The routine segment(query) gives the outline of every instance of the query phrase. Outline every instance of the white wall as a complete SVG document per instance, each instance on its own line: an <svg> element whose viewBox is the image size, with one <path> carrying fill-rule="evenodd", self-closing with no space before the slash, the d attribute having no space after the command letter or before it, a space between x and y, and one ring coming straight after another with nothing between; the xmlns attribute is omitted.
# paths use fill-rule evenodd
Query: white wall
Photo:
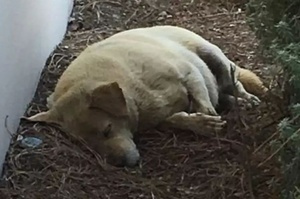
<svg viewBox="0 0 300 199"><path fill-rule="evenodd" d="M7 126L11 132L15 132L19 124L19 119L23 114L28 104L32 98L47 58L64 36L69 15L73 6L73 0L0 0L0 92L0 172L10 140L10 136L5 127L5 119L8 115Z"/></svg>

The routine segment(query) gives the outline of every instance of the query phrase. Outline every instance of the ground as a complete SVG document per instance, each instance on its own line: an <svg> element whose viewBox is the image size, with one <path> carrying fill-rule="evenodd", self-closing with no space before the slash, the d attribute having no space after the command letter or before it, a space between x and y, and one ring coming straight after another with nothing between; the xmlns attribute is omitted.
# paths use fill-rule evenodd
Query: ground
<svg viewBox="0 0 300 199"><path fill-rule="evenodd" d="M154 0L150 0L146 2L117 0L111 1L81 0L75 0L75 8L69 23L68 31L64 40L49 58L43 73L35 96L25 115L31 115L45 109L46 98L53 90L58 77L69 64L87 45L100 40L124 29L162 24L169 24L181 26L194 31L220 47L228 57L241 66L252 70L262 77L267 86L272 86L272 93L263 99L263 103L259 107L248 110L233 109L227 116L228 126L224 133L211 138L201 137L188 132L169 130L164 132L156 130L140 133L138 144L141 152L142 160L139 167L131 169L110 167L104 164L100 157L83 144L69 139L54 126L21 122L18 132L18 136L14 137L7 155L4 172L4 177L0 189L0 198L24 198L28 199L67 198L77 199L90 198L110 198L114 199L123 198L159 198L164 199L197 198L244 198L278 198L281 179L279 165L276 159L276 151L272 152L270 143L278 136L276 125L285 115L286 104L282 99L280 87L273 78L278 75L270 70L274 65L265 61L261 56L256 38L246 23L245 9L244 2L231 0L189 1L159 1L167 7L153 7ZM24 136L35 135L43 140L43 145L34 149L22 148L17 139L20 135Z"/></svg>

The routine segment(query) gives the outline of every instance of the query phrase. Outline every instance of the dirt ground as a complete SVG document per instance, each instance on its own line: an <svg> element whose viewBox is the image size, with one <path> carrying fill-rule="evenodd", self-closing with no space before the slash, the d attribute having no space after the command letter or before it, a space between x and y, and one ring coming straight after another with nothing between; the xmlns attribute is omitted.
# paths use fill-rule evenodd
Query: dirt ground
<svg viewBox="0 0 300 199"><path fill-rule="evenodd" d="M139 167L131 169L125 168L116 168L105 165L99 156L91 151L87 146L79 142L69 139L55 127L47 125L27 123L22 121L18 131L18 135L26 136L33 135L42 139L44 144L34 149L22 148L15 135L7 155L4 171L4 177L0 185L0 198L33 199L74 199L97 198L116 199L123 198L176 199L203 198L212 199L217 198L232 199L277 198L280 191L281 176L279 166L270 145L278 135L276 128L277 123L285 116L286 105L282 98L281 88L274 76L278 76L271 63L268 63L261 57L257 41L254 35L245 22L245 5L239 1L230 0L184 1L159 1L155 7L152 0L147 1L151 6L143 1L128 0L100 1L94 0L75 0L75 8L69 23L68 31L64 40L49 58L43 73L35 96L25 115L31 115L45 109L46 98L53 90L57 79L69 64L87 45L105 38L115 33L125 29L163 24L170 24L184 27L194 31L220 47L228 57L241 66L251 69L262 77L267 86L272 86L272 93L263 99L263 103L259 107L248 110L233 110L227 115L228 121L228 126L225 132L212 138L201 137L188 132L170 130L162 132L157 130L146 132L140 132L138 144L142 158ZM162 9L162 3L167 7Z"/></svg>

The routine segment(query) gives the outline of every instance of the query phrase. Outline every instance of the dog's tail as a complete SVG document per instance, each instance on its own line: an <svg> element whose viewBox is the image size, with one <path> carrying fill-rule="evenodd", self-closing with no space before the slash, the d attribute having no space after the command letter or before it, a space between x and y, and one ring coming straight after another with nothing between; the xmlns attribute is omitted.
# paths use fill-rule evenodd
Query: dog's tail
<svg viewBox="0 0 300 199"><path fill-rule="evenodd" d="M239 67L239 73L238 78L239 80L243 85L246 91L255 95L264 95L268 90L268 88L264 86L264 85L260 78L253 72L247 69Z"/></svg>

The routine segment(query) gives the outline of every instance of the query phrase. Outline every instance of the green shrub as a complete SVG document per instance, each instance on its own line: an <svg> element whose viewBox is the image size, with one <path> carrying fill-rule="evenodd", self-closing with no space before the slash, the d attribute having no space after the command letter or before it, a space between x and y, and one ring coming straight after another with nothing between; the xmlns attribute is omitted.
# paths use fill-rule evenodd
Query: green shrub
<svg viewBox="0 0 300 199"><path fill-rule="evenodd" d="M289 199L295 198L300 199L300 118L300 90L300 0L250 0L247 6L248 22L250 26L255 32L257 36L260 40L263 47L268 54L272 56L275 61L282 66L290 81L288 82L291 89L290 96L290 117L283 120L278 126L281 133L280 138L275 145L283 146L278 157L282 164L282 169L285 178L283 183L282 198Z"/></svg>

